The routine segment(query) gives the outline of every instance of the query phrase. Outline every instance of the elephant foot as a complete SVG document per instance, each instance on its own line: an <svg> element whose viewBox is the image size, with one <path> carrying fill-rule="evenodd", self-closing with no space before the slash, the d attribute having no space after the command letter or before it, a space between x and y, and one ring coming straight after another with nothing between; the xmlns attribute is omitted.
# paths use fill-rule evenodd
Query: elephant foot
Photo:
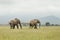
<svg viewBox="0 0 60 40"><path fill-rule="evenodd" d="M15 29L15 27L12 28Z"/></svg>
<svg viewBox="0 0 60 40"><path fill-rule="evenodd" d="M33 28L36 29L38 28Z"/></svg>
<svg viewBox="0 0 60 40"><path fill-rule="evenodd" d="M34 29L37 29L37 27L34 27Z"/></svg>

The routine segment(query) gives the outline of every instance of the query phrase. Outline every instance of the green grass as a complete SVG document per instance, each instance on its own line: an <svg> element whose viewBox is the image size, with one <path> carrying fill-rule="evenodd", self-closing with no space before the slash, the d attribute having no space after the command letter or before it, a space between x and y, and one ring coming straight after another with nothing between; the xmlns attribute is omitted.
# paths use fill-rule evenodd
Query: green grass
<svg viewBox="0 0 60 40"><path fill-rule="evenodd" d="M4 27L6 26L0 26L0 40L60 40L60 27L59 26L57 27L58 26L48 27L42 27L38 29L30 29L27 27L23 27L23 29L10 29L9 26Z"/></svg>

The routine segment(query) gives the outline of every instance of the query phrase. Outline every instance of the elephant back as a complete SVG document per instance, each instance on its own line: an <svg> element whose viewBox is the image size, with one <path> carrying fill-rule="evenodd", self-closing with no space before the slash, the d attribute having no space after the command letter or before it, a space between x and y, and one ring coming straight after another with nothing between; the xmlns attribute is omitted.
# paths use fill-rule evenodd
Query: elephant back
<svg viewBox="0 0 60 40"><path fill-rule="evenodd" d="M41 22L37 19L34 19L30 21L30 24L34 24L33 25Z"/></svg>
<svg viewBox="0 0 60 40"><path fill-rule="evenodd" d="M30 24L34 25L35 23L36 25L36 21L32 20L31 19Z"/></svg>
<svg viewBox="0 0 60 40"><path fill-rule="evenodd" d="M18 22L17 23L21 24L20 23L20 20L17 18L14 19Z"/></svg>
<svg viewBox="0 0 60 40"><path fill-rule="evenodd" d="M17 24L19 23L15 20L11 20L10 23L11 24Z"/></svg>
<svg viewBox="0 0 60 40"><path fill-rule="evenodd" d="M39 23L41 22L37 19L35 19L33 20L37 23Z"/></svg>

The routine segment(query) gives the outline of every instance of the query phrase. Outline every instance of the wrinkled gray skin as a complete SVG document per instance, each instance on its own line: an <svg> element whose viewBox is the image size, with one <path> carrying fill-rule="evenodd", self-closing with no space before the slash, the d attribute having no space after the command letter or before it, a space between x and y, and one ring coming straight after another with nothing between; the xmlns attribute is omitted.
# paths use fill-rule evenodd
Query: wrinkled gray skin
<svg viewBox="0 0 60 40"><path fill-rule="evenodd" d="M15 28L16 25L18 30L19 28L18 24L19 24L21 29L22 29L22 27L21 23L19 19L15 18L14 20L10 20L9 25L10 23L10 28L13 29Z"/></svg>
<svg viewBox="0 0 60 40"><path fill-rule="evenodd" d="M40 21L38 19L35 19L31 20L29 24L31 29L32 28L34 27L34 29L37 29L37 24L39 24L39 29L41 24Z"/></svg>

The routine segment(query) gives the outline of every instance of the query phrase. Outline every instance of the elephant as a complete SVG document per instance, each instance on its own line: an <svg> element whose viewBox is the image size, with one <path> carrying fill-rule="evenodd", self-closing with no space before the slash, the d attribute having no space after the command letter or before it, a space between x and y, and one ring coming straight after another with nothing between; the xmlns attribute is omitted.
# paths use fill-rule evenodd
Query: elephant
<svg viewBox="0 0 60 40"><path fill-rule="evenodd" d="M37 24L39 24L39 29L41 24L41 23L38 19L35 19L31 20L29 24L31 29L32 28L34 27L34 29L37 29Z"/></svg>
<svg viewBox="0 0 60 40"><path fill-rule="evenodd" d="M22 29L22 26L20 20L17 18L13 19L15 20L10 20L9 25L10 23L10 28L13 29L15 28L16 25L18 30L19 28L18 24L19 24L21 29Z"/></svg>

